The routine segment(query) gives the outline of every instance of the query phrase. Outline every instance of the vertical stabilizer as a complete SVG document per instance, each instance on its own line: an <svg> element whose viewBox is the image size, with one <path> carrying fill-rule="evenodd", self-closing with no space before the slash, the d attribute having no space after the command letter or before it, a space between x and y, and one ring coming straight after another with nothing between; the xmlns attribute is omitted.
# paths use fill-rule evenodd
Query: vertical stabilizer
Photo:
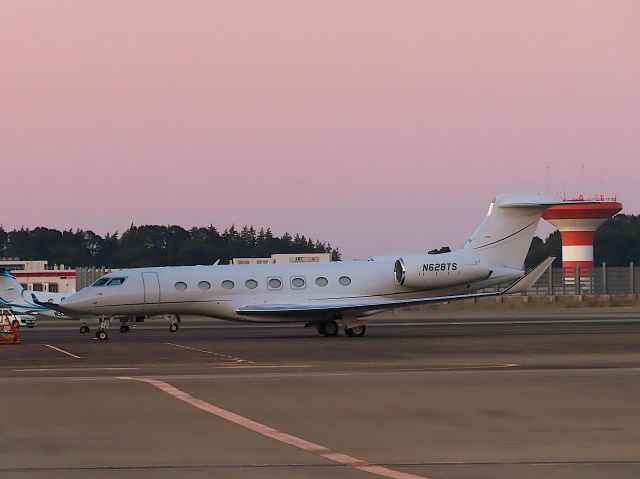
<svg viewBox="0 0 640 479"><path fill-rule="evenodd" d="M480 225L461 250L471 252L491 266L523 269L525 259L535 233L542 213L546 208L564 203L560 200L553 197L522 194L503 194L495 197L490 206L488 214Z"/></svg>
<svg viewBox="0 0 640 479"><path fill-rule="evenodd" d="M22 300L22 293L23 289L22 286L11 273L10 271L4 268L0 268L0 305L5 306L10 306Z"/></svg>

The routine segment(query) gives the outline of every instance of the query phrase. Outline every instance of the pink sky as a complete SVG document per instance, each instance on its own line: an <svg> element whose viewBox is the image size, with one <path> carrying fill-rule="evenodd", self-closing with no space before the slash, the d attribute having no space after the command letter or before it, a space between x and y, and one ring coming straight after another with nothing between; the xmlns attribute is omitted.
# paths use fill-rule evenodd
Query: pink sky
<svg viewBox="0 0 640 479"><path fill-rule="evenodd" d="M299 231L340 246L346 258L398 252L417 252L443 245L459 246L478 224L494 194L506 191L616 193L629 213L640 213L640 3L636 1L400 1L257 0L251 1L44 1L0 0L0 158L4 185L0 222L7 228L40 226L92 229L100 233L125 230L129 224L244 225L271 226L276 233Z"/></svg>

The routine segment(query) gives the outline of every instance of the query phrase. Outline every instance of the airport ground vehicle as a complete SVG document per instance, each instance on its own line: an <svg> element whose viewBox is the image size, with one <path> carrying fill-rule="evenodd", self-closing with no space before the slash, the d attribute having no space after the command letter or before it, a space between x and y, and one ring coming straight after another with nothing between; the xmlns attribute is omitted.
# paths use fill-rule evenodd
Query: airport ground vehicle
<svg viewBox="0 0 640 479"><path fill-rule="evenodd" d="M2 308L0 311L0 344L20 344L20 339L19 328L14 326L15 317L10 309Z"/></svg>
<svg viewBox="0 0 640 479"><path fill-rule="evenodd" d="M14 328L18 328L22 326L26 326L29 328L33 328L36 324L36 320L35 316L27 314L16 313L9 308L2 308L0 311L0 315L4 315L9 317L12 324Z"/></svg>

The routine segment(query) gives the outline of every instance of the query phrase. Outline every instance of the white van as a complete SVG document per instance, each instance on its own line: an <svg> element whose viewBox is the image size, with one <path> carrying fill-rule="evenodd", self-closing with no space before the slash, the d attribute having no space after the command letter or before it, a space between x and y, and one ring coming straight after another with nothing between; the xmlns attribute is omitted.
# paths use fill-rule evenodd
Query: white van
<svg viewBox="0 0 640 479"><path fill-rule="evenodd" d="M29 328L33 328L36 324L36 317L32 315L21 313L14 313L11 309L7 308L0 308L0 315L8 317L12 324L14 328L18 328L22 326L26 326Z"/></svg>

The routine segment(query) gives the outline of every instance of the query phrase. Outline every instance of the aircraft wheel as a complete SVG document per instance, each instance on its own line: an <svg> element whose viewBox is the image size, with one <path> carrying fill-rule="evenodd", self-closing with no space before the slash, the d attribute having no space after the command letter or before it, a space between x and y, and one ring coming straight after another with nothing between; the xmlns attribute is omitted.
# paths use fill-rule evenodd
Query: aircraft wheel
<svg viewBox="0 0 640 479"><path fill-rule="evenodd" d="M366 331L366 325L361 325L353 328L346 328L345 330L345 334L350 337L360 337L364 335Z"/></svg>
<svg viewBox="0 0 640 479"><path fill-rule="evenodd" d="M90 331L89 327L86 325L82 325L79 330L81 334L88 333Z"/></svg>
<svg viewBox="0 0 640 479"><path fill-rule="evenodd" d="M96 334L95 337L100 340L103 341L107 339L108 337L108 336L107 332L103 330L99 330Z"/></svg>
<svg viewBox="0 0 640 479"><path fill-rule="evenodd" d="M20 324L18 320L13 320L12 323L12 327L13 325L14 329L18 329L20 326Z"/></svg>
<svg viewBox="0 0 640 479"><path fill-rule="evenodd" d="M126 333L130 331L130 327L127 325L121 325L120 328L120 332L122 333Z"/></svg>
<svg viewBox="0 0 640 479"><path fill-rule="evenodd" d="M332 321L327 321L323 323L324 331L325 335L333 337L338 335L339 329L338 323L336 321L330 320Z"/></svg>
<svg viewBox="0 0 640 479"><path fill-rule="evenodd" d="M318 330L319 335L324 336L326 335L325 326L324 328L324 323L318 323L316 326L317 332Z"/></svg>
<svg viewBox="0 0 640 479"><path fill-rule="evenodd" d="M179 324L176 322L172 322L170 326L170 330L171 332L175 332L179 330Z"/></svg>

